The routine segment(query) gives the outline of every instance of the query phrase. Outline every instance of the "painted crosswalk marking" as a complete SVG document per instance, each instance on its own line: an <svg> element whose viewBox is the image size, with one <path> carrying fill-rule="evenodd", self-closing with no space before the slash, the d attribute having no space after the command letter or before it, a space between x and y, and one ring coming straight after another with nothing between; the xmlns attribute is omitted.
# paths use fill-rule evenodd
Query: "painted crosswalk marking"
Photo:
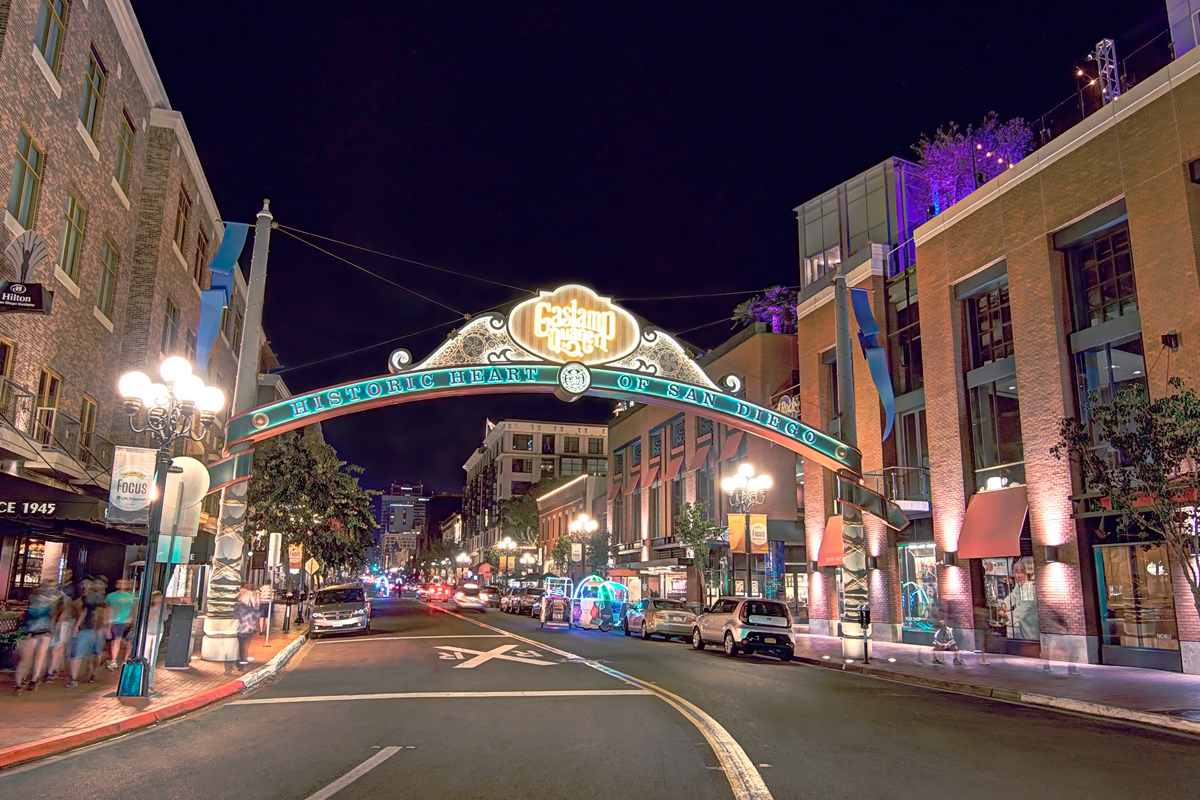
<svg viewBox="0 0 1200 800"><path fill-rule="evenodd" d="M455 660L462 659L466 654L473 657L453 667L456 669L472 669L488 661L496 659L542 666L552 666L554 662L546 661L539 658L541 654L534 650L516 651L517 644L509 644L500 646L488 651L481 651L453 646L438 646L434 649L444 651L438 655L440 660Z"/></svg>

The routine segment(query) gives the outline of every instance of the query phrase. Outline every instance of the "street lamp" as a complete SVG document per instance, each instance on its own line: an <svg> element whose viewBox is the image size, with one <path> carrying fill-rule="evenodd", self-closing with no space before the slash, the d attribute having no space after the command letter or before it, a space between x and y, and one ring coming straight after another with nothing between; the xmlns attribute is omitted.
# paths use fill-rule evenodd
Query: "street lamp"
<svg viewBox="0 0 1200 800"><path fill-rule="evenodd" d="M533 566L537 564L538 560L536 556L529 552L525 552L519 560L527 573Z"/></svg>
<svg viewBox="0 0 1200 800"><path fill-rule="evenodd" d="M599 526L598 522L590 517L587 513L581 512L578 516L569 523L568 527L570 532L575 535L584 534L593 534L598 530ZM568 564L567 569L568 575L572 571L572 567ZM583 571L582 564L580 566L581 572Z"/></svg>
<svg viewBox="0 0 1200 800"><path fill-rule="evenodd" d="M745 529L744 538L746 558L746 597L751 596L753 566L750 533L750 509L766 502L766 492L772 487L772 481L769 475L764 474L755 476L754 466L744 463L739 466L737 473L722 480L721 487L726 494L731 508L736 512L745 516Z"/></svg>
<svg viewBox="0 0 1200 800"><path fill-rule="evenodd" d="M463 571L466 569L470 562L470 557L466 552L461 552L456 556L455 560L459 566L459 580L461 583Z"/></svg>
<svg viewBox="0 0 1200 800"><path fill-rule="evenodd" d="M149 433L158 445L155 466L155 490L151 500L145 563L143 570L132 654L123 667L118 696L147 696L150 670L144 654L157 544L160 533L167 473L171 465L171 453L174 443L181 439L200 442L226 401L220 388L205 385L204 381L192 372L192 365L183 357L173 356L164 360L159 370L164 383L156 383L140 371L129 372L120 378L118 387L131 428L135 433ZM146 411L144 421L139 425L137 418L144 407Z"/></svg>
<svg viewBox="0 0 1200 800"><path fill-rule="evenodd" d="M512 551L517 548L517 544L511 537L505 536L501 541L497 543L497 548L501 551L502 565L502 573L506 575L510 572L512 566L509 562L512 557ZM507 577L504 582L507 584Z"/></svg>

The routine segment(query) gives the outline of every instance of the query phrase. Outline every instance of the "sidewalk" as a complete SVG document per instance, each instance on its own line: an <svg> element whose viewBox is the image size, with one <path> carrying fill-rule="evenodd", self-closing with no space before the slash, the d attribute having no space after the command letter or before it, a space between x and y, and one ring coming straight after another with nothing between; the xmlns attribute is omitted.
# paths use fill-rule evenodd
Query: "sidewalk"
<svg viewBox="0 0 1200 800"><path fill-rule="evenodd" d="M946 665L933 665L931 648L904 644L873 642L870 664L848 663L842 656L841 639L797 632L796 661L907 683L1053 708L1200 735L1200 676L1126 667L1067 663L992 654L961 653L963 665L953 665L953 653L940 654Z"/></svg>
<svg viewBox="0 0 1200 800"><path fill-rule="evenodd" d="M253 686L271 676L298 650L308 625L292 626L290 634L282 634L282 615L276 613L268 647L262 635L256 635L249 650L253 661L242 672L236 663L205 662L199 659L199 641L188 669L165 669L162 651L155 673L153 695L147 698L120 698L115 695L120 670L99 669L94 684L83 683L66 690L65 675L33 692L13 693L13 672L0 672L0 720L0 768L62 751L187 712Z"/></svg>

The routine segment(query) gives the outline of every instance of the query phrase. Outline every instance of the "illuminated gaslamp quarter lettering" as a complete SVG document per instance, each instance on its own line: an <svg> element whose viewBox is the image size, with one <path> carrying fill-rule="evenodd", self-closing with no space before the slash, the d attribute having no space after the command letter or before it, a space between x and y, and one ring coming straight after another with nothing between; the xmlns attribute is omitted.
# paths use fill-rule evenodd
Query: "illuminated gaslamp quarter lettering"
<svg viewBox="0 0 1200 800"><path fill-rule="evenodd" d="M610 310L603 311L578 307L578 301L573 299L567 306L560 306L547 302L540 302L535 305L533 329L534 336L545 341L551 351L567 358L578 359L594 353L598 347L606 355L616 334L616 313Z"/></svg>

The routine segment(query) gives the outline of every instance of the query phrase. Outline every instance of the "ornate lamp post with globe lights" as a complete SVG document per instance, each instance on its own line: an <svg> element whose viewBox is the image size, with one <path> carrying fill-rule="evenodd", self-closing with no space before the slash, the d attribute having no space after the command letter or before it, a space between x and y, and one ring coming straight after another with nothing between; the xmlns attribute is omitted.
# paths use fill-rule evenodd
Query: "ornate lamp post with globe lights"
<svg viewBox="0 0 1200 800"><path fill-rule="evenodd" d="M737 513L745 515L745 528L744 539L746 559L746 577L745 594L748 598L752 593L753 559L750 532L750 509L766 502L766 494L773 484L769 475L764 474L755 476L754 466L744 463L739 466L736 474L723 479L721 483L722 490L726 493L730 507Z"/></svg>
<svg viewBox="0 0 1200 800"><path fill-rule="evenodd" d="M583 534L590 535L595 533L599 527L599 523L595 520L589 517L588 513L582 512L570 522L568 527L570 532L575 535ZM580 568L581 573L579 577L583 578L583 566L581 563ZM572 567L568 565L568 573L572 572Z"/></svg>
<svg viewBox="0 0 1200 800"><path fill-rule="evenodd" d="M131 657L123 667L118 693L122 696L147 696L149 672L144 652L148 631L148 621L157 545L160 532L167 474L171 464L171 452L176 441L183 439L201 441L226 401L220 388L205 385L204 381L192 372L192 365L183 357L173 356L165 359L159 369L163 383L157 383L140 371L130 372L121 377L118 387L131 428L136 433L148 433L157 443L154 492L151 500L145 563L141 583L138 614ZM144 408L146 414L139 424L138 419Z"/></svg>
<svg viewBox="0 0 1200 800"><path fill-rule="evenodd" d="M501 552L501 557L502 565L501 570L504 575L504 584L507 585L512 568L511 560L514 558L513 551L517 548L517 544L511 537L505 536L501 541L497 542L496 546Z"/></svg>
<svg viewBox="0 0 1200 800"><path fill-rule="evenodd" d="M462 579L464 572L470 564L470 556L464 552L460 552L455 558L456 563L458 564L459 576L459 582L462 582Z"/></svg>

